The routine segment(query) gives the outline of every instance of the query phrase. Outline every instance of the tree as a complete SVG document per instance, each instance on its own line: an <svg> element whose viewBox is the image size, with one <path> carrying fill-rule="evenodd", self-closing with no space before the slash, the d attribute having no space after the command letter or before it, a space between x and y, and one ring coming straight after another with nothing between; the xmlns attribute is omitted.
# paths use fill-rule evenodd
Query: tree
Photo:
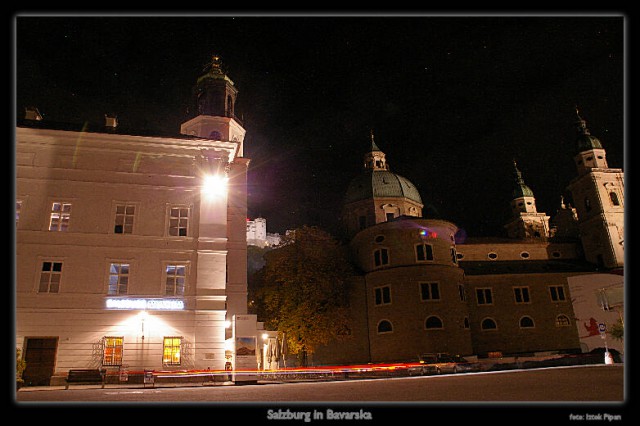
<svg viewBox="0 0 640 426"><path fill-rule="evenodd" d="M257 278L260 282L256 291L257 313L269 328L275 329L286 334L289 351L298 355L302 365L306 365L307 354L315 351L318 346L328 343L348 326L347 312L348 306L348 281L353 272L352 267L348 260L346 248L340 245L335 238L326 232L315 227L304 226L291 232L283 238L281 246L265 254L265 266Z"/></svg>
<svg viewBox="0 0 640 426"><path fill-rule="evenodd" d="M621 319L619 318L613 326L611 326L609 332L613 338L622 341L624 337L624 325Z"/></svg>

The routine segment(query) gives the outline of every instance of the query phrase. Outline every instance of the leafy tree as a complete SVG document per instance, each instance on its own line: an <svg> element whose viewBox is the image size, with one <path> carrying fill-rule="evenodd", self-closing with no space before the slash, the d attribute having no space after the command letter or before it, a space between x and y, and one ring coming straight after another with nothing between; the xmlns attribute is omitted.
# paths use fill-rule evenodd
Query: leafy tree
<svg viewBox="0 0 640 426"><path fill-rule="evenodd" d="M328 233L316 227L303 226L286 235L283 239L281 246L265 254L265 267L255 279L259 282L256 292L257 313L269 328L276 329L286 334L289 352L298 354L302 365L306 365L307 354L315 351L318 346L326 344L347 326L348 293L347 282L353 271L348 259L346 248L340 245L335 238Z"/></svg>
<svg viewBox="0 0 640 426"><path fill-rule="evenodd" d="M610 328L609 332L612 337L618 340L622 341L624 337L624 325L621 319L619 318L614 325Z"/></svg>

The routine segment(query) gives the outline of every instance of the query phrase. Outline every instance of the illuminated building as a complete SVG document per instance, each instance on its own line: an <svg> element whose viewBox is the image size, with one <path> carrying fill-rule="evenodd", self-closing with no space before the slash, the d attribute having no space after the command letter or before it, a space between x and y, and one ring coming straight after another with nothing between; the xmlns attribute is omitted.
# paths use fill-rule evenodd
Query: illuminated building
<svg viewBox="0 0 640 426"><path fill-rule="evenodd" d="M77 126L45 121L36 109L29 110L16 129L16 343L23 351L28 366L24 374L25 384L49 384L73 368L96 368L141 370L225 369L225 341L233 334L226 326L235 316L247 313L246 193L248 159L243 156L244 129L234 113L237 91L215 55L208 71L198 79L194 98L198 114L181 125L180 133L172 136L139 134L120 127L115 117L107 116L104 126Z"/></svg>

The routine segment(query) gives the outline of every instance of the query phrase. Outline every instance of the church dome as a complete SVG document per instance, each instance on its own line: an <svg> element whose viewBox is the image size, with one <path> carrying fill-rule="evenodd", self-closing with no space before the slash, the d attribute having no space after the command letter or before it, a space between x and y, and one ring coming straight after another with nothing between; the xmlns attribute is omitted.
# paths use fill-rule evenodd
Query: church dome
<svg viewBox="0 0 640 426"><path fill-rule="evenodd" d="M386 170L365 170L364 172L352 180L347 189L344 201L346 203L350 203L367 199L378 198L406 198L415 202L422 204L420 195L416 187L409 180L404 177Z"/></svg>
<svg viewBox="0 0 640 426"><path fill-rule="evenodd" d="M598 138L588 133L583 133L578 135L576 142L578 152L588 151L594 149L602 149L602 146Z"/></svg>

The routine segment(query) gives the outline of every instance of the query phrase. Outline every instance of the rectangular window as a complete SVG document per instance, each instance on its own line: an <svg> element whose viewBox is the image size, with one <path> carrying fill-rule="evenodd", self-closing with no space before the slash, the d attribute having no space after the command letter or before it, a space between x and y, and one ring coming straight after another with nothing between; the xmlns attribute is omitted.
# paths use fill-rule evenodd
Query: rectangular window
<svg viewBox="0 0 640 426"><path fill-rule="evenodd" d="M421 301L433 300L440 300L439 288L439 284L436 282L431 282L429 283L420 283Z"/></svg>
<svg viewBox="0 0 640 426"><path fill-rule="evenodd" d="M466 301L466 297L464 285L459 284L458 286L460 301Z"/></svg>
<svg viewBox="0 0 640 426"><path fill-rule="evenodd" d="M17 200L16 203L16 228L18 225L19 220L20 216L20 213L22 205L22 200Z"/></svg>
<svg viewBox="0 0 640 426"><path fill-rule="evenodd" d="M492 289L490 288L477 288L476 291L477 301L478 305L489 305L493 303L492 296Z"/></svg>
<svg viewBox="0 0 640 426"><path fill-rule="evenodd" d="M434 260L433 253L433 246L429 244L418 244L420 245L416 245L416 257L417 261L430 261Z"/></svg>
<svg viewBox="0 0 640 426"><path fill-rule="evenodd" d="M163 365L181 365L181 347L182 337L164 337L163 346Z"/></svg>
<svg viewBox="0 0 640 426"><path fill-rule="evenodd" d="M104 338L104 345L103 358L102 362L104 366L118 366L122 365L123 353L123 337L115 337L109 336Z"/></svg>
<svg viewBox="0 0 640 426"><path fill-rule="evenodd" d="M189 217L189 208L182 206L174 206L170 208L169 217L169 236L187 236Z"/></svg>
<svg viewBox="0 0 640 426"><path fill-rule="evenodd" d="M135 212L135 206L128 204L116 204L115 218L114 233L117 234L133 234L133 227Z"/></svg>
<svg viewBox="0 0 640 426"><path fill-rule="evenodd" d="M390 304L391 302L390 286L385 286L383 287L379 287L374 289L375 295L375 305L379 305Z"/></svg>
<svg viewBox="0 0 640 426"><path fill-rule="evenodd" d="M42 264L38 292L41 293L59 293L59 290L62 272L62 262L44 261Z"/></svg>
<svg viewBox="0 0 640 426"><path fill-rule="evenodd" d="M49 231L67 231L69 226L71 211L72 203L54 202L53 201L50 214Z"/></svg>
<svg viewBox="0 0 640 426"><path fill-rule="evenodd" d="M515 301L517 304L521 304L530 303L529 288L527 287L513 287L514 293Z"/></svg>
<svg viewBox="0 0 640 426"><path fill-rule="evenodd" d="M130 265L127 263L111 263L109 269L109 282L108 295L128 294L128 287L130 271Z"/></svg>
<svg viewBox="0 0 640 426"><path fill-rule="evenodd" d="M186 277L186 265L180 264L167 264L165 270L165 281L166 287L165 294L169 296L183 296L185 291Z"/></svg>
<svg viewBox="0 0 640 426"><path fill-rule="evenodd" d="M379 249L374 251L374 263L376 267L384 266L389 264L389 260L388 251L386 248L382 248L384 249Z"/></svg>
<svg viewBox="0 0 640 426"><path fill-rule="evenodd" d="M549 288L552 302L553 301L565 301L565 295L563 286L550 286Z"/></svg>

